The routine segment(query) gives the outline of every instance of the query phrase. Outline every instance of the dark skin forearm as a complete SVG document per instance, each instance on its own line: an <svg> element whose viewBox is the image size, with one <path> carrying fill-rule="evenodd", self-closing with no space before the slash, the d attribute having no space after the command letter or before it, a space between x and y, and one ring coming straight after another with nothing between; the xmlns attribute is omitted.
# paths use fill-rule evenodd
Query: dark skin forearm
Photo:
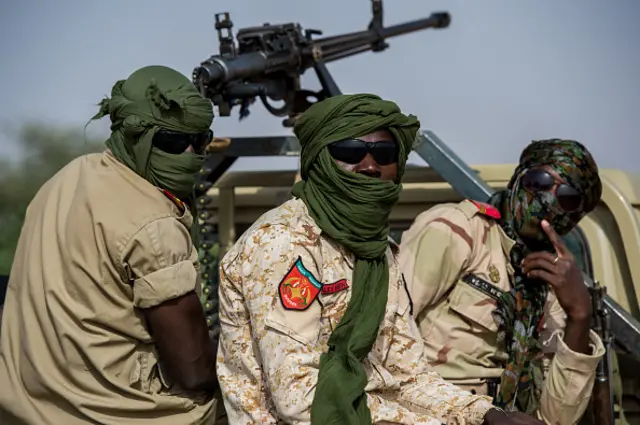
<svg viewBox="0 0 640 425"><path fill-rule="evenodd" d="M216 366L217 340L212 340L209 336L203 311L195 291L180 297L143 311L148 322L162 365L169 376L184 389L192 391L202 391L213 392L217 389Z"/></svg>
<svg viewBox="0 0 640 425"><path fill-rule="evenodd" d="M587 315L586 319L580 318L574 319L568 316L563 340L569 349L575 352L585 354L592 354L589 345L590 319Z"/></svg>

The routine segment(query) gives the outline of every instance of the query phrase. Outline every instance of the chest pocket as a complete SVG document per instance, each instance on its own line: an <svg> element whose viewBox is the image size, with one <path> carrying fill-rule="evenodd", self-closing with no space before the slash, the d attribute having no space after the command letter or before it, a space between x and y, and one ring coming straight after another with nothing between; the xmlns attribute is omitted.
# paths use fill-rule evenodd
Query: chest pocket
<svg viewBox="0 0 640 425"><path fill-rule="evenodd" d="M265 325L269 328L283 334L304 345L313 345L318 339L320 331L320 321L322 313L322 308L316 299L305 311L293 311L284 309L281 302L278 298L265 319Z"/></svg>
<svg viewBox="0 0 640 425"><path fill-rule="evenodd" d="M491 295L471 285L469 282L474 277L471 275L458 281L455 286L449 297L449 308L460 316L474 328L480 327L477 331L484 332L488 331L497 332L498 328L493 318L492 313L496 306L497 302L495 295ZM492 285L485 283L497 291L500 291Z"/></svg>

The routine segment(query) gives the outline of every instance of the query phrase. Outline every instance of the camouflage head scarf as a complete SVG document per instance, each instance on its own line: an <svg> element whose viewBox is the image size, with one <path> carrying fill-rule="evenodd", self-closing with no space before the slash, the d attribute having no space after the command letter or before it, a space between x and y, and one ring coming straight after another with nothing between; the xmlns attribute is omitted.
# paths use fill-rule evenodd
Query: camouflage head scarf
<svg viewBox="0 0 640 425"><path fill-rule="evenodd" d="M522 240L534 241L539 245L535 248L553 251L553 247L541 227L542 220L546 219L560 235L566 234L587 214L594 209L600 199L602 188L597 166L592 156L582 144L571 140L552 139L532 142L522 153L519 164L506 190L494 194L488 202L500 209L502 217L499 222L506 234L516 242L510 254L510 260L515 272L514 284L510 292L504 293L498 306L493 313L499 328L497 341L504 343L508 356L508 361L501 379L500 391L494 401L495 405L504 409L517 410L531 414L538 408L544 378L541 369L542 352L539 337L539 329L548 291L547 285L522 276L520 266L522 261L532 250ZM548 165L570 185L581 193L583 198L582 208L568 214L561 209L554 193L548 192L531 193L522 187L522 178L530 169Z"/></svg>
<svg viewBox="0 0 640 425"><path fill-rule="evenodd" d="M514 214L514 229L519 236L540 241L544 241L547 237L545 233L540 230L542 220L546 219L560 235L565 235L588 213L594 208L599 201L602 189L597 166L593 158L583 145L576 141L553 139L533 142L522 152L519 164L507 188L512 191L510 212ZM579 191L584 199L582 208L571 213L565 213L559 205L556 196L550 192L540 192L533 194L523 189L520 182L528 170L543 166L549 166L571 186Z"/></svg>

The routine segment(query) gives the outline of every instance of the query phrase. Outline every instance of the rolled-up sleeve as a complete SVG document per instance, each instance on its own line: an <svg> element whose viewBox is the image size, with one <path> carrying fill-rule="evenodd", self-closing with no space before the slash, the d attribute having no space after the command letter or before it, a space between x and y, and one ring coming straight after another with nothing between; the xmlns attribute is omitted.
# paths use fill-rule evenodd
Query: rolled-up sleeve
<svg viewBox="0 0 640 425"><path fill-rule="evenodd" d="M125 246L122 256L122 266L129 276L133 292L133 302L135 307L145 309L153 307L196 290L200 279L197 271L198 257L188 229L176 219L172 217L166 217L148 223L135 233Z"/></svg>
<svg viewBox="0 0 640 425"><path fill-rule="evenodd" d="M549 424L571 425L578 422L586 410L593 388L597 366L606 351L599 336L591 329L590 334L590 342L591 354L585 354L572 351L563 340L564 335L563 331L555 332L557 348L546 377L545 386L541 397L538 418Z"/></svg>

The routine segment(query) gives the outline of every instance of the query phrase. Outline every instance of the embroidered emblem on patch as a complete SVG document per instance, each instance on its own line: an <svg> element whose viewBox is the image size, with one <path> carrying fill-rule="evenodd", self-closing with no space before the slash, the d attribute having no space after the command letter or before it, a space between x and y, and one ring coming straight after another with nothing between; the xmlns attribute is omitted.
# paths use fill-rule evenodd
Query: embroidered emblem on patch
<svg viewBox="0 0 640 425"><path fill-rule="evenodd" d="M490 280L494 283L498 283L500 280L500 274L496 266L495 265L491 265L489 268L489 276Z"/></svg>
<svg viewBox="0 0 640 425"><path fill-rule="evenodd" d="M348 286L346 279L341 279L334 283L330 284L326 284L322 285L322 289L321 290L322 294L327 295L334 294L341 291L345 290L349 287Z"/></svg>
<svg viewBox="0 0 640 425"><path fill-rule="evenodd" d="M481 214L488 216L495 219L500 219L501 215L497 208L491 205L473 200L470 201L477 207Z"/></svg>
<svg viewBox="0 0 640 425"><path fill-rule="evenodd" d="M178 207L181 212L185 212L185 206L183 202L178 198L170 192L165 189L162 189L163 194L169 199Z"/></svg>
<svg viewBox="0 0 640 425"><path fill-rule="evenodd" d="M321 284L304 266L300 257L299 257L292 267L279 284L279 293L280 299L285 309L290 310L306 310L313 302L316 299L322 288Z"/></svg>

